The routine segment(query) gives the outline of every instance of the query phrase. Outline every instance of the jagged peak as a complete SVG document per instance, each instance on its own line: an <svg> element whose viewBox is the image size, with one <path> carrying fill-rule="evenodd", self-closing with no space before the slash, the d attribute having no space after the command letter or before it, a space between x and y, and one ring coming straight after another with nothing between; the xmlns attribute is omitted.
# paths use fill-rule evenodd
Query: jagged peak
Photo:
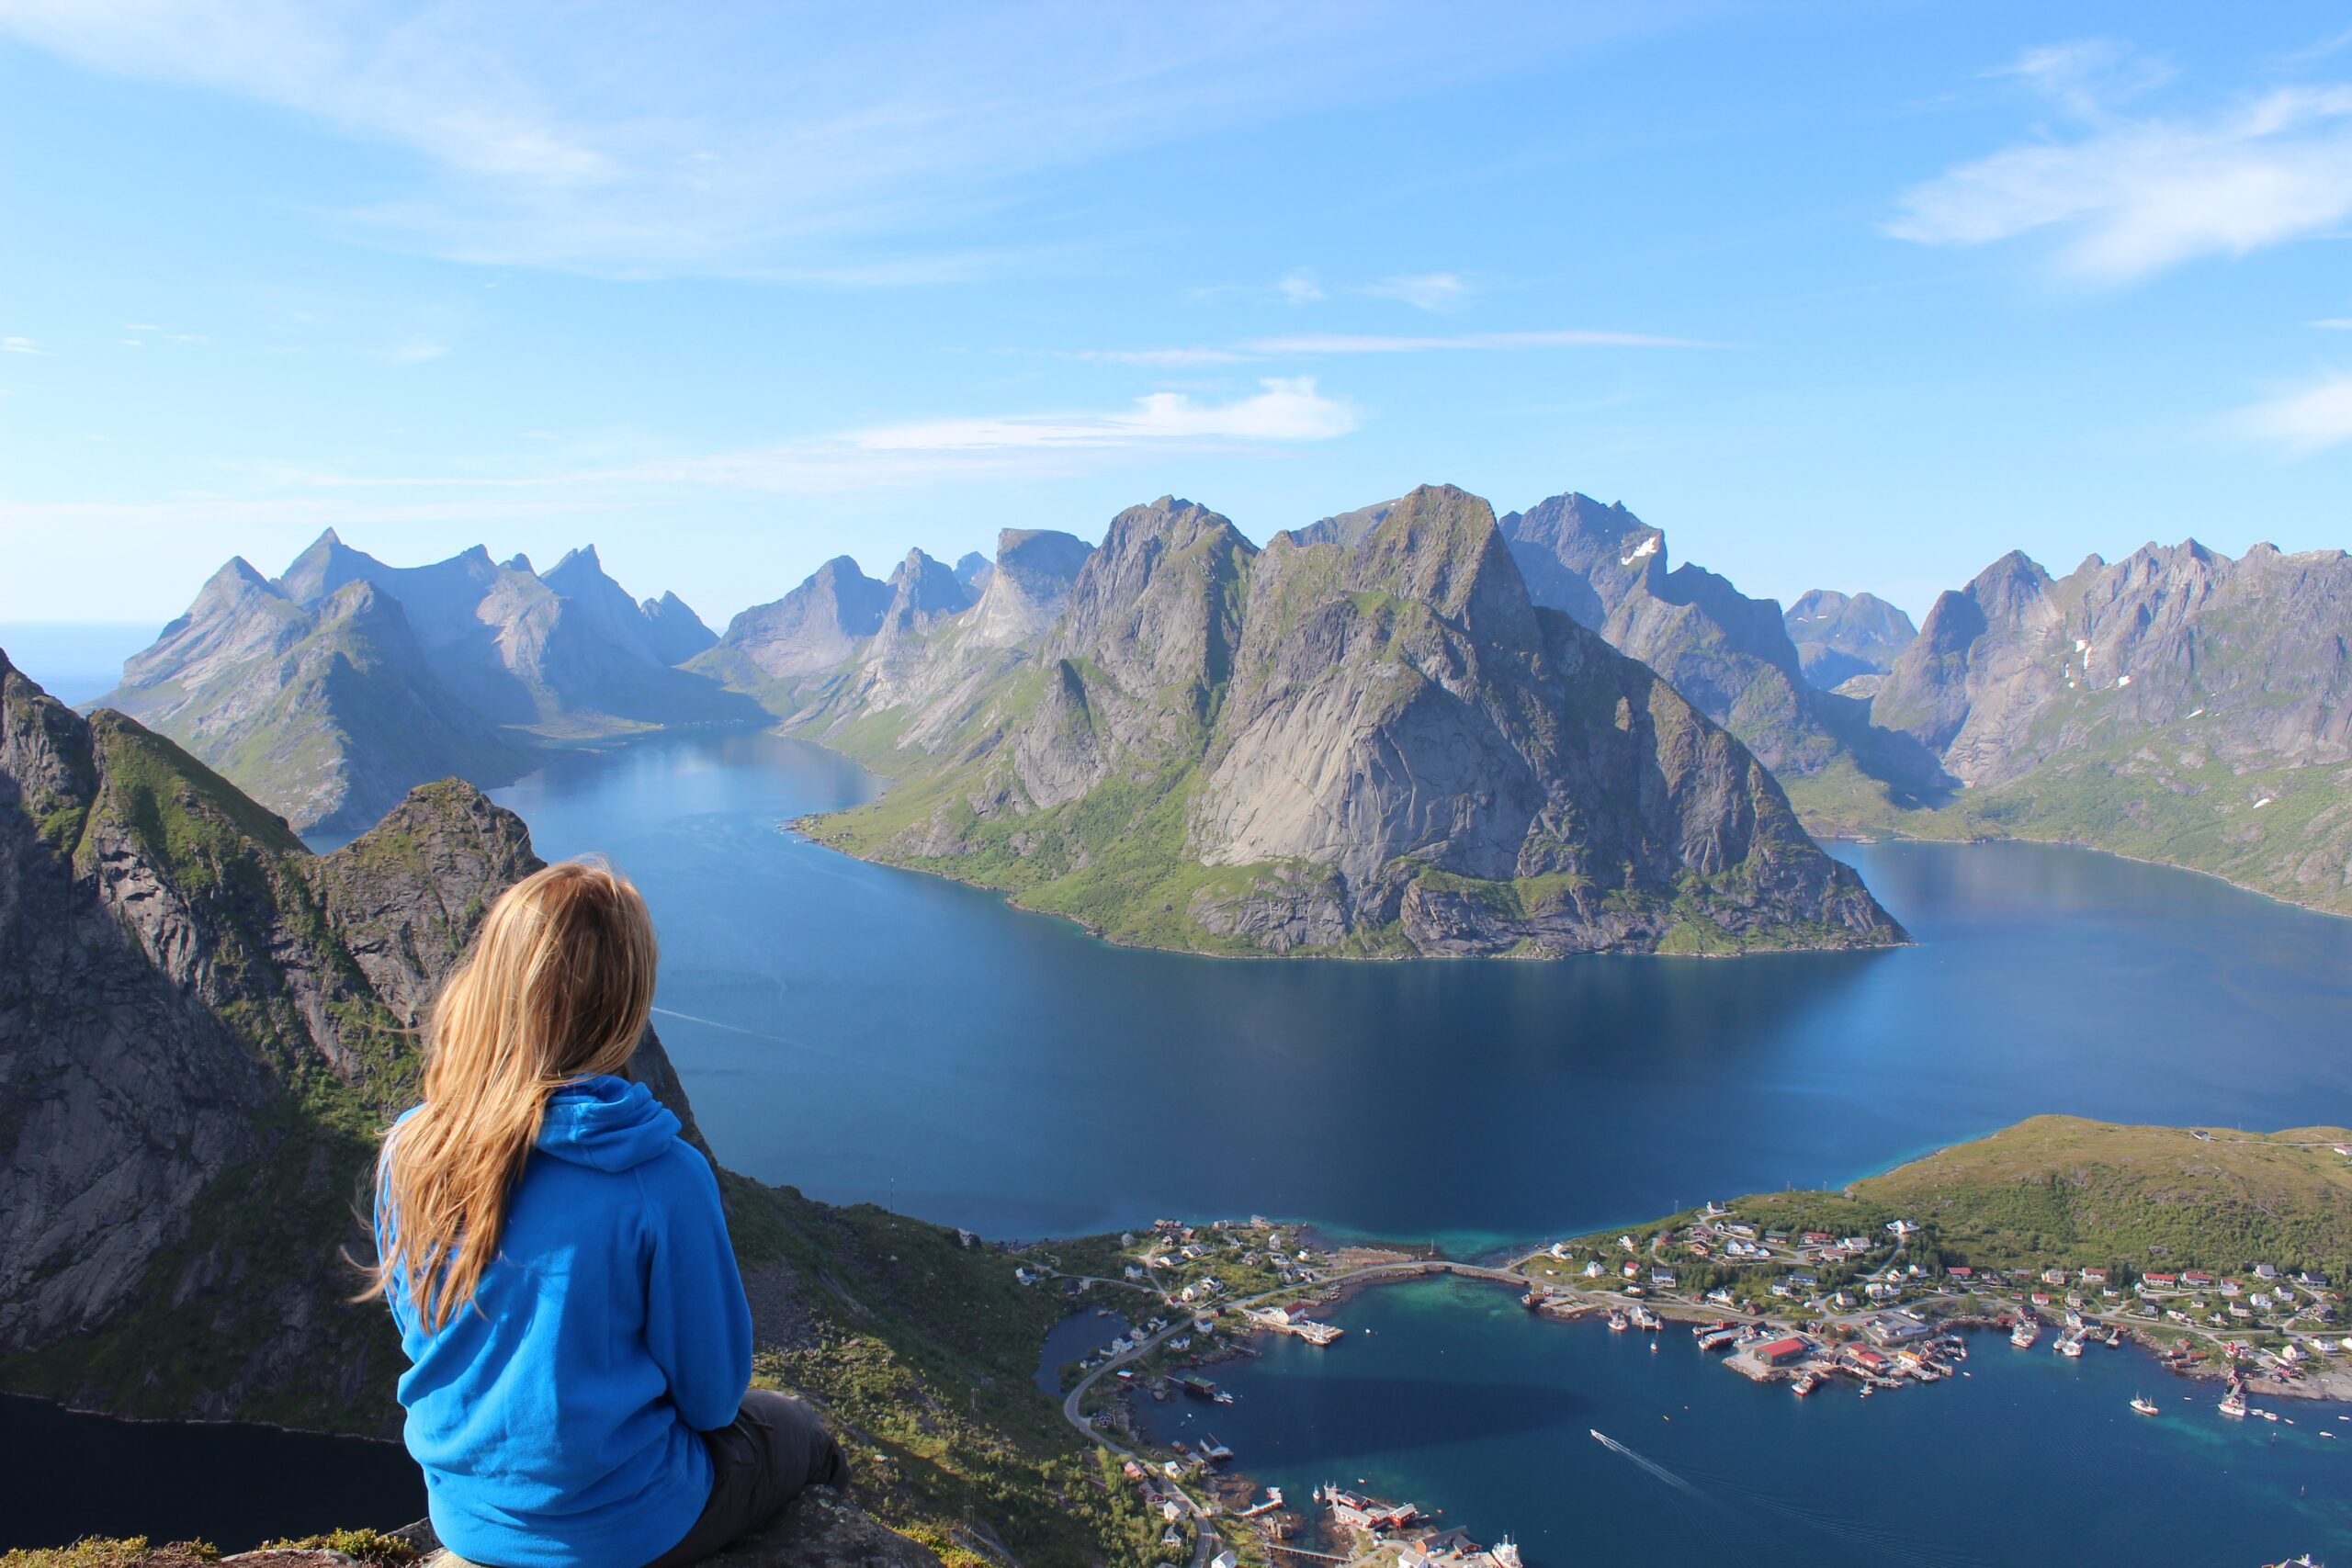
<svg viewBox="0 0 2352 1568"><path fill-rule="evenodd" d="M518 552L505 561L500 564L503 570L518 572L528 575L537 575L526 552Z"/></svg>
<svg viewBox="0 0 2352 1568"><path fill-rule="evenodd" d="M252 589L276 595L278 592L275 585L240 555L233 557L217 570L205 585L205 592L219 587L225 589Z"/></svg>

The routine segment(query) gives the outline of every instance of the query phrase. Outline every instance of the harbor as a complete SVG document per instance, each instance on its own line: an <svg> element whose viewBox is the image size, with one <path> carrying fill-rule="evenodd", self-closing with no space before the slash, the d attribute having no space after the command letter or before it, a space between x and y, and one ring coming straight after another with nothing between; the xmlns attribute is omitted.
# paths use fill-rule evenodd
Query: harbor
<svg viewBox="0 0 2352 1568"><path fill-rule="evenodd" d="M2146 1473L2159 1494L2115 1525L2115 1547L2250 1567L2352 1540L2352 1409L2252 1401L2279 1419L2222 1415L2209 1384L2168 1379L2146 1355L2100 1343L2065 1358L2047 1329L2023 1351L1994 1323L1951 1331L1960 1349L1922 1340L1897 1348L1951 1371L1924 1381L1896 1353L1864 1344L1770 1369L1763 1382L1724 1374L1736 1347L1701 1349L1700 1322L1666 1318L1660 1330L1610 1333L1597 1314L1564 1325L1485 1281L1437 1275L1363 1292L1331 1314L1348 1335L1333 1351L1278 1338L1220 1370L1232 1406L1146 1403L1144 1434L1184 1441L1207 1429L1233 1451L1222 1485L1285 1490L1283 1544L1347 1562L1413 1546L1398 1530L1343 1536L1314 1492L1332 1486L1361 1500L1411 1505L1424 1518L1405 1529L1458 1529L1472 1542L1512 1542L1531 1568L1600 1560L1694 1561L1736 1531L1837 1568L1906 1561L1890 1543L1916 1533L1919 1455L1933 1454L1939 1494L2003 1495L2005 1517L1955 1525L1937 1562L2035 1561L2037 1537L2063 1531L2114 1466ZM2247 1549L2244 1520L2275 1523L2267 1554Z"/></svg>

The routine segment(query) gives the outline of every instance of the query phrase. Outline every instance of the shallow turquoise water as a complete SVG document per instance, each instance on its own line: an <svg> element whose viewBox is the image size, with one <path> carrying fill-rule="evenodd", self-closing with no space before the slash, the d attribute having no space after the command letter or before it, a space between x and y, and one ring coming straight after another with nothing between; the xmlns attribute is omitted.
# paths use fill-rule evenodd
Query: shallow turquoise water
<svg viewBox="0 0 2352 1568"><path fill-rule="evenodd" d="M1328 1350L1277 1337L1261 1358L1215 1369L1233 1405L1142 1402L1157 1428L1171 1438L1210 1431L1236 1451L1235 1466L1301 1504L1326 1480L1417 1503L1487 1543L1510 1532L1534 1564L1650 1562L1838 1565L2163 1562L2253 1566L2311 1549L2332 1561L2352 1548L2352 1407L2256 1397L2296 1419L2294 1427L2219 1416L2217 1386L2170 1378L2137 1348L2095 1349L2075 1361L1987 1333L1972 1337L1967 1378L1860 1398L1853 1384L1833 1382L1809 1399L1739 1378L1674 1324L1656 1337L1539 1318L1499 1287L1450 1280L1375 1288L1329 1315L1350 1332ZM2143 1392L2164 1407L2153 1419L2128 1407ZM1595 1428L1634 1451L1632 1459L1591 1438Z"/></svg>

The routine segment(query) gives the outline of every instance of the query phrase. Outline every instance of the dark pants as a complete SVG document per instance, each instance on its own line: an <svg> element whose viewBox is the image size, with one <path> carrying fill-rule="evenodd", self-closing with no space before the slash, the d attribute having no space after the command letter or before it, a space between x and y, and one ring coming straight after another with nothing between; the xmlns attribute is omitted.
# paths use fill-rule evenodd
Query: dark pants
<svg viewBox="0 0 2352 1568"><path fill-rule="evenodd" d="M712 1492L704 1511L684 1538L647 1568L684 1568L773 1522L803 1490L814 1484L841 1488L848 1478L845 1455L808 1404L778 1392L756 1389L748 1392L736 1418L729 1427L704 1434L715 1468Z"/></svg>

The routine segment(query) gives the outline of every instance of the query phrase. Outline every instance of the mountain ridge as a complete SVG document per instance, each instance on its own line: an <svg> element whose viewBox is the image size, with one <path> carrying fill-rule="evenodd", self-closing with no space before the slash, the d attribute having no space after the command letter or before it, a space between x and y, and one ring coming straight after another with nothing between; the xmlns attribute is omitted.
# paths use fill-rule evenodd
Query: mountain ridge
<svg viewBox="0 0 2352 1568"><path fill-rule="evenodd" d="M126 662L122 684L98 700L167 732L306 829L338 836L371 824L416 784L452 773L493 786L529 772L552 746L673 725L759 722L758 706L705 677L673 668L718 640L674 593L639 604L605 573L593 546L571 552L542 576L522 556L498 564L481 545L424 567L393 568L352 547L329 528L273 581L238 557L223 567L152 646Z"/></svg>

